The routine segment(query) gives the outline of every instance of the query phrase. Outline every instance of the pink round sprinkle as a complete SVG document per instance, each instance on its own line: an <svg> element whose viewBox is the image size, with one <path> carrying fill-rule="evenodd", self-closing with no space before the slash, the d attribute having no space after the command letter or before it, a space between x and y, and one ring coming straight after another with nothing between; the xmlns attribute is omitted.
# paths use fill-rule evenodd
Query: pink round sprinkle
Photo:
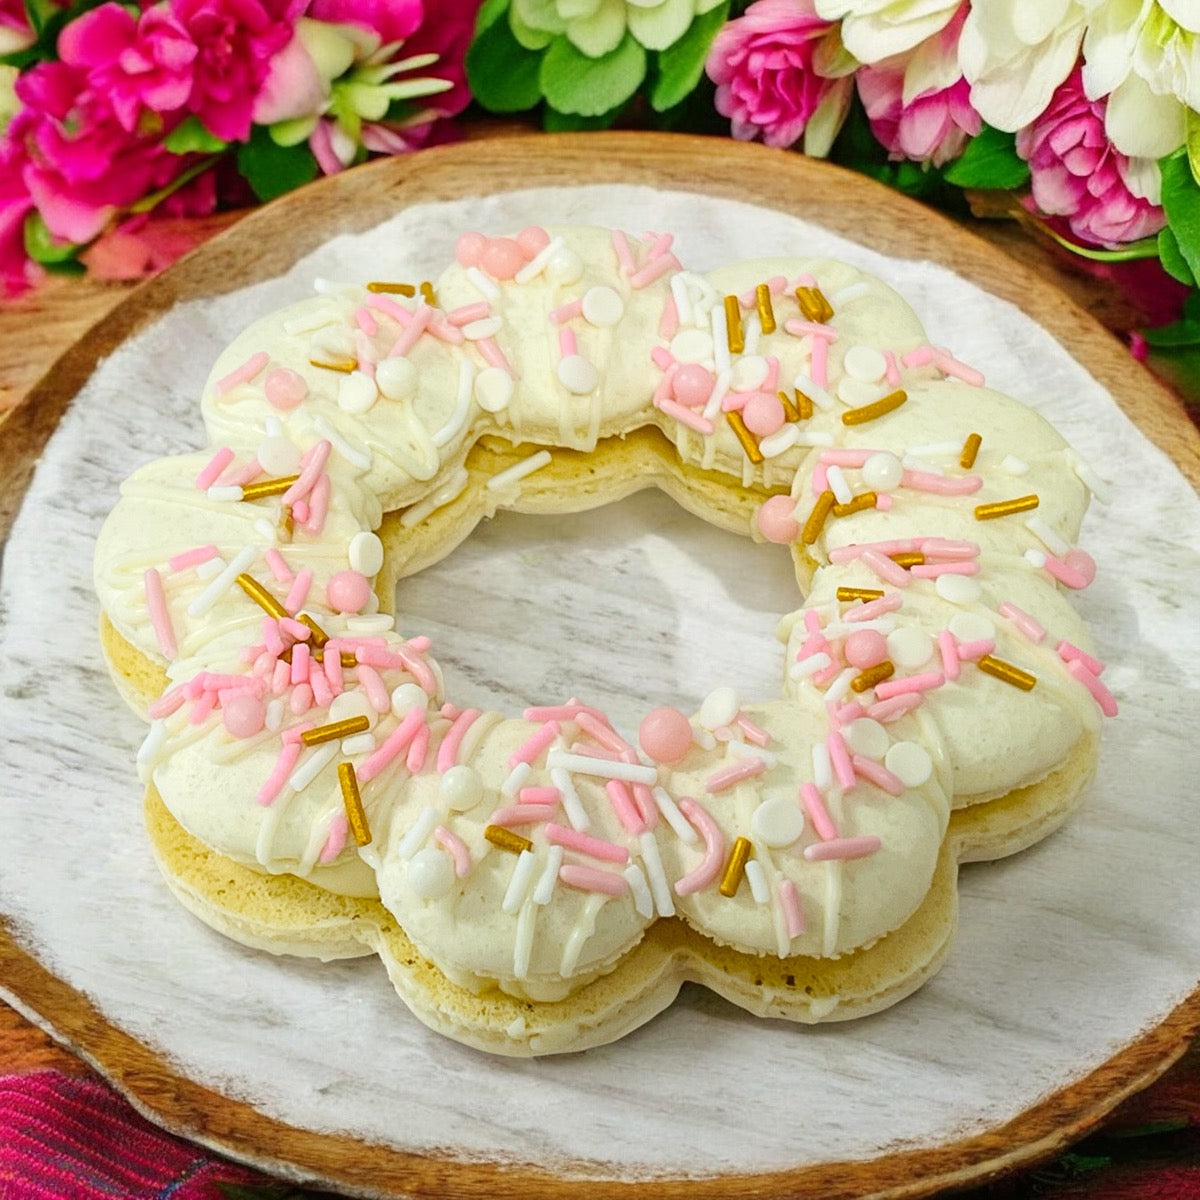
<svg viewBox="0 0 1200 1200"><path fill-rule="evenodd" d="M335 611L343 613L357 613L366 605L371 595L371 585L366 576L355 570L344 570L333 575L327 584L326 595L329 604Z"/></svg>
<svg viewBox="0 0 1200 1200"><path fill-rule="evenodd" d="M275 368L264 379L264 392L270 404L280 410L290 410L302 403L308 394L308 386L303 377L293 370L285 368Z"/></svg>
<svg viewBox="0 0 1200 1200"><path fill-rule="evenodd" d="M843 653L848 664L861 670L876 666L887 658L888 651L886 639L881 633L875 630L861 630L853 632L846 638L843 648Z"/></svg>
<svg viewBox="0 0 1200 1200"><path fill-rule="evenodd" d="M458 263L465 268L478 266L484 250L488 243L488 239L480 232L466 232L460 236L456 244L455 256Z"/></svg>
<svg viewBox="0 0 1200 1200"><path fill-rule="evenodd" d="M677 762L685 756L693 742L693 732L687 717L676 708L665 706L651 711L643 720L639 729L639 741L642 748L650 757L659 762L672 763Z"/></svg>
<svg viewBox="0 0 1200 1200"><path fill-rule="evenodd" d="M783 426L785 419L784 407L777 396L766 393L756 393L748 399L742 411L743 420L747 428L757 436L766 437L776 432Z"/></svg>
<svg viewBox="0 0 1200 1200"><path fill-rule="evenodd" d="M1080 548L1072 548L1063 557L1063 561L1068 567L1077 572L1086 580L1084 586L1089 586L1094 579L1096 572L1096 563L1089 553Z"/></svg>
<svg viewBox="0 0 1200 1200"><path fill-rule="evenodd" d="M226 729L234 738L246 738L254 736L264 728L265 720L265 706L262 700L247 690L239 690L238 694L229 697L222 706L223 721Z"/></svg>
<svg viewBox="0 0 1200 1200"><path fill-rule="evenodd" d="M483 271L494 279L502 281L512 279L526 263L525 255L517 242L510 238L494 238L489 240L479 260L479 265Z"/></svg>
<svg viewBox="0 0 1200 1200"><path fill-rule="evenodd" d="M516 241L527 259L532 259L546 247L550 241L549 235L545 229L539 226L531 226L522 230L517 236Z"/></svg>
<svg viewBox="0 0 1200 1200"><path fill-rule="evenodd" d="M796 503L791 497L781 494L769 498L759 508L757 515L758 528L766 540L773 543L784 544L794 541L800 533L800 527L793 515Z"/></svg>
<svg viewBox="0 0 1200 1200"><path fill-rule="evenodd" d="M674 398L677 402L688 407L697 407L706 403L711 395L715 382L715 377L706 369L698 363L690 363L679 366L672 379L672 390Z"/></svg>

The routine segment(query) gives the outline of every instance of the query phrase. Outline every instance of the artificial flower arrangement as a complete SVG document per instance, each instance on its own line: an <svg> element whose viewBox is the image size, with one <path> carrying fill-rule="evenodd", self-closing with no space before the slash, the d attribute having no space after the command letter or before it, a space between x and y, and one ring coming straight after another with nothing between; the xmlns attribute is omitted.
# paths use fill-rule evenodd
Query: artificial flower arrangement
<svg viewBox="0 0 1200 1200"><path fill-rule="evenodd" d="M0 115L0 286L11 292L32 284L45 267L122 263L104 248L136 246L127 274L163 265L179 247L155 243L154 232L175 218L271 197L375 154L404 152L445 136L470 101L486 112L533 114L548 129L594 129L616 124L718 133L839 160L931 202L962 208L963 189L1008 192L1060 243L1096 263L1147 260L1160 319L1173 322L1144 335L1156 347L1200 345L1200 4L1195 0L694 0L483 0L238 0L0 1Z"/></svg>

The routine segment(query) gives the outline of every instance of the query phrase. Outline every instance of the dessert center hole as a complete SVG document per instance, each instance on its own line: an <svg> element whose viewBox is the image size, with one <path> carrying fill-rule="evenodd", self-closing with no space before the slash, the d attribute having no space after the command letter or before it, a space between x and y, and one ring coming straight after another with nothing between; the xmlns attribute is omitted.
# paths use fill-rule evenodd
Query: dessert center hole
<svg viewBox="0 0 1200 1200"><path fill-rule="evenodd" d="M439 563L399 583L396 599L397 626L403 633L427 633L444 674L447 696L460 706L494 708L515 716L527 705L560 703L571 696L602 709L625 736L633 736L646 711L667 703L692 713L713 686L732 685L747 702L779 696L783 648L774 635L778 620L802 602L788 555L780 546L761 545L705 524L656 490L647 490L620 502L580 514L537 516L503 513L480 524L461 546Z"/></svg>

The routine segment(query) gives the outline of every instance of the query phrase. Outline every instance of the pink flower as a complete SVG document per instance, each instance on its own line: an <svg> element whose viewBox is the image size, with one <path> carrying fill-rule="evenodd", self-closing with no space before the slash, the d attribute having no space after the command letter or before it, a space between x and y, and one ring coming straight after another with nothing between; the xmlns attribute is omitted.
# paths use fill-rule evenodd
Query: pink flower
<svg viewBox="0 0 1200 1200"><path fill-rule="evenodd" d="M751 140L759 136L768 146L789 147L807 133L805 151L816 154L826 153L844 116L849 99L850 77L836 79L822 73L821 66L833 43L829 36L836 26L818 17L812 0L756 0L741 17L727 23L718 33L709 54L705 70L717 86L716 109L731 120L731 133L738 140Z"/></svg>
<svg viewBox="0 0 1200 1200"><path fill-rule="evenodd" d="M1087 100L1079 67L1057 89L1044 113L1015 135L1017 152L1030 163L1032 175L1032 199L1041 213L1065 217L1072 234L1082 242L1112 247L1157 233L1166 224L1163 210L1144 195L1145 160L1133 160L1115 150L1105 132L1105 99Z"/></svg>
<svg viewBox="0 0 1200 1200"><path fill-rule="evenodd" d="M26 218L33 209L33 200L24 182L23 171L25 156L19 144L6 137L0 139L0 295L15 296L37 283L41 276L41 269L29 259L25 251L24 228Z"/></svg>
<svg viewBox="0 0 1200 1200"><path fill-rule="evenodd" d="M35 35L29 23L23 0L0 0L0 55L24 49L35 41Z"/></svg>

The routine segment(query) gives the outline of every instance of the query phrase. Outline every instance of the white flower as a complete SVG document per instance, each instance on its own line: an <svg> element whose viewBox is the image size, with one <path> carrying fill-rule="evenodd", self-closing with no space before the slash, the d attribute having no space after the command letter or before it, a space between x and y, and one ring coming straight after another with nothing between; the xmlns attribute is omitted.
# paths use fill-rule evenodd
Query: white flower
<svg viewBox="0 0 1200 1200"><path fill-rule="evenodd" d="M842 21L842 38L845 46L860 62L873 64L898 54L904 53L941 31L950 21L961 6L963 0L816 0L816 10L823 19Z"/></svg>
<svg viewBox="0 0 1200 1200"><path fill-rule="evenodd" d="M627 29L638 42L648 49L663 50L680 39L690 26L695 16L715 8L721 0L512 0L510 19L515 36L529 48L538 49L546 46L554 35L564 34L575 47L588 57L599 57L615 49L621 42Z"/></svg>

